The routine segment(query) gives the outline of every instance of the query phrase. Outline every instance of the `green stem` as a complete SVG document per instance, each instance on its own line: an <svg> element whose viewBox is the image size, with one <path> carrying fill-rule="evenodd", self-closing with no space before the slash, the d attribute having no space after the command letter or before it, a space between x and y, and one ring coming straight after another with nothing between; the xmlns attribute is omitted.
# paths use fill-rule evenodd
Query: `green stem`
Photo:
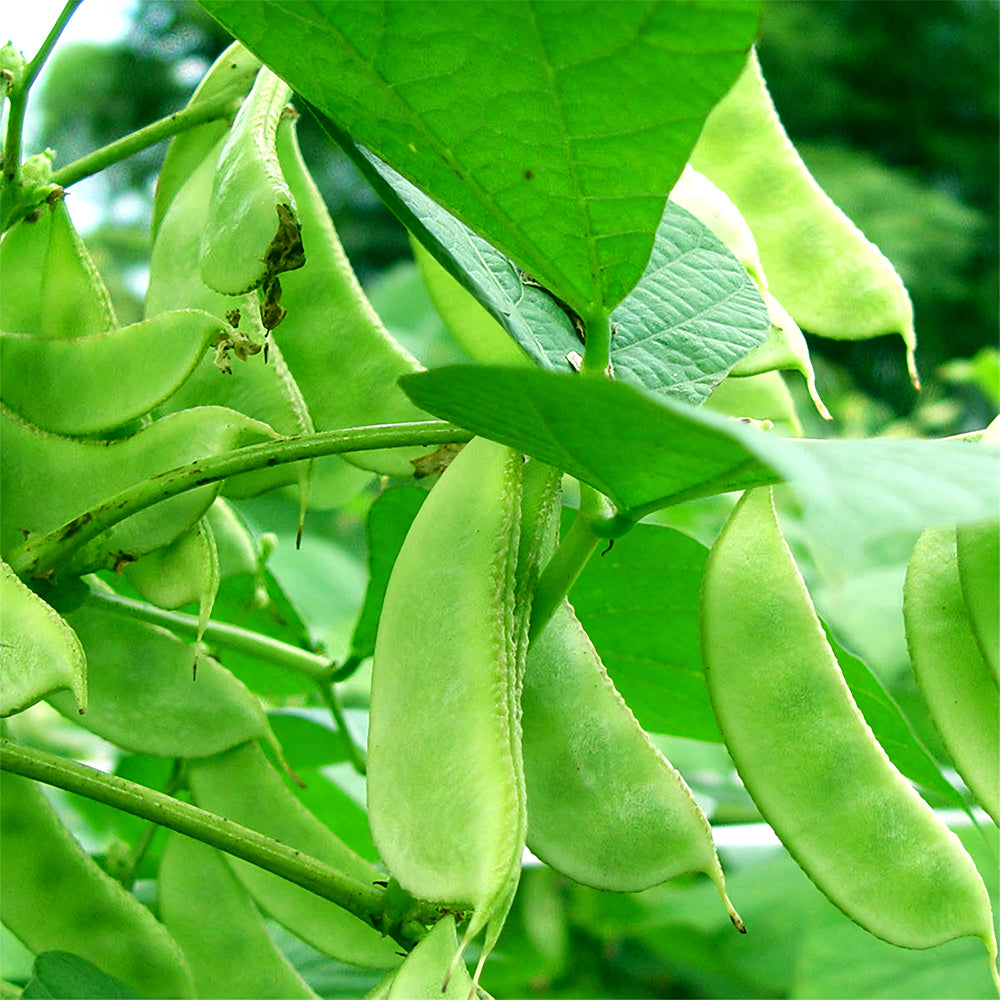
<svg viewBox="0 0 1000 1000"><path fill-rule="evenodd" d="M342 708L333 685L328 679L318 683L319 694L332 715L342 737L350 762L359 775L366 775L366 762L364 753L355 743L348 728Z"/></svg>
<svg viewBox="0 0 1000 1000"><path fill-rule="evenodd" d="M93 799L193 838L273 873L344 908L366 922L381 928L381 918L386 908L386 893L381 888L352 879L329 865L264 835L172 797L119 777L43 751L4 740L0 741L0 769ZM400 939L400 944L408 948L414 942Z"/></svg>
<svg viewBox="0 0 1000 1000"><path fill-rule="evenodd" d="M297 672L318 683L328 680L335 668L334 662L325 657L235 625L209 619L203 634L204 640L212 645L242 653ZM118 614L164 627L174 632L194 638L198 636L199 622L196 615L161 609L147 603L104 591L92 590L88 600Z"/></svg>
<svg viewBox="0 0 1000 1000"><path fill-rule="evenodd" d="M578 577L598 545L609 538L608 528L617 521L606 499L593 488L581 483L580 508L568 531L539 577L533 601L529 631L529 641L534 639L544 628Z"/></svg>
<svg viewBox="0 0 1000 1000"><path fill-rule="evenodd" d="M4 148L4 180L16 181L19 173L24 120L28 96L30 89L64 29L82 0L70 0L64 6L42 45L31 60L25 67L20 79L16 81L10 96L10 106L7 135Z"/></svg>
<svg viewBox="0 0 1000 1000"><path fill-rule="evenodd" d="M232 476L297 461L348 452L401 447L438 445L471 440L472 434L443 421L427 421L348 428L266 442L237 449L162 473L131 487L48 533L25 543L9 556L8 563L19 575L43 576L52 573L79 548L125 518L174 496Z"/></svg>
<svg viewBox="0 0 1000 1000"><path fill-rule="evenodd" d="M586 341L581 371L588 374L606 375L610 364L610 342L611 336L608 310L602 306L596 306L582 316L586 331Z"/></svg>
<svg viewBox="0 0 1000 1000"><path fill-rule="evenodd" d="M208 121L231 117L238 111L242 98L231 93L224 93L203 102L198 102L142 128L80 158L55 172L52 176L53 183L65 188L105 169L110 165L127 158L157 143Z"/></svg>

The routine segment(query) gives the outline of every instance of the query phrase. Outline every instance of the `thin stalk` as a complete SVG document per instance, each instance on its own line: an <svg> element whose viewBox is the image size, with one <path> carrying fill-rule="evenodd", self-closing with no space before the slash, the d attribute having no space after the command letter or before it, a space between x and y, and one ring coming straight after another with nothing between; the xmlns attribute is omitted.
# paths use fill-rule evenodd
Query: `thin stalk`
<svg viewBox="0 0 1000 1000"><path fill-rule="evenodd" d="M204 640L212 645L246 654L295 671L318 683L328 680L335 669L335 664L330 659L235 625L209 619L203 634ZM147 603L99 590L92 590L88 599L117 614L162 626L176 633L196 638L200 624L196 615L161 609Z"/></svg>
<svg viewBox="0 0 1000 1000"><path fill-rule="evenodd" d="M238 110L243 98L224 93L206 101L197 103L165 117L88 154L58 170L52 175L52 181L65 188L105 169L110 165L125 159L157 143L208 121L232 117Z"/></svg>
<svg viewBox="0 0 1000 1000"><path fill-rule="evenodd" d="M348 428L266 442L233 450L162 473L129 488L46 534L30 540L10 555L7 563L20 575L42 576L53 572L82 546L125 518L181 493L243 473L256 471L278 465L332 454L386 448L432 445L469 441L470 433L443 421L427 421Z"/></svg>
<svg viewBox="0 0 1000 1000"><path fill-rule="evenodd" d="M355 743L352 737L338 697L333 685L329 680L318 682L318 690L322 699L334 718L348 755L350 762L359 775L366 775L366 761L364 753Z"/></svg>
<svg viewBox="0 0 1000 1000"><path fill-rule="evenodd" d="M593 488L581 483L580 508L572 524L540 576L535 590L529 627L529 641L533 640L544 628L576 580L598 545L609 538L607 528L616 521L606 499Z"/></svg>
<svg viewBox="0 0 1000 1000"><path fill-rule="evenodd" d="M126 858L120 870L115 873L115 877L127 890L131 891L135 881L137 871L156 834L159 829L159 825L147 820L137 842ZM181 787L181 760L175 758L170 776L163 791L170 796Z"/></svg>
<svg viewBox="0 0 1000 1000"><path fill-rule="evenodd" d="M327 864L264 835L177 799L114 775L107 774L85 765L4 739L0 741L0 769L93 799L193 838L273 873L342 907L373 926L381 928L386 906L386 893L382 888L357 881ZM408 949L414 942L397 938Z"/></svg>
<svg viewBox="0 0 1000 1000"><path fill-rule="evenodd" d="M5 186L9 184L16 186L20 173L23 127L29 91L65 27L82 0L68 0L42 45L24 69L22 76L16 83L10 95L10 106L6 139L4 146L4 158L3 179Z"/></svg>

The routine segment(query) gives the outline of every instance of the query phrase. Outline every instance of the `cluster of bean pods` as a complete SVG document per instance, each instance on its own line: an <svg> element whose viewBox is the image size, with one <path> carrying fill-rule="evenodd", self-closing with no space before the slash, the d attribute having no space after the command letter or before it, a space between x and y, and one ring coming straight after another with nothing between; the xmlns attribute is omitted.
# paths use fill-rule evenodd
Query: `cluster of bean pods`
<svg viewBox="0 0 1000 1000"><path fill-rule="evenodd" d="M979 873L962 844L892 764L856 706L780 528L769 487L745 492L711 551L703 582L701 620L704 669L713 708L733 761L756 805L800 866L831 901L870 933L900 947L926 949L968 934L983 939L996 983L997 945L989 896ZM963 613L957 566L951 576L937 563L956 562L954 531L925 534L914 552L907 583L908 635L918 676L930 695L937 722L963 774L987 811L995 815L997 804L997 678L987 670ZM948 683L948 697L933 688Z"/></svg>
<svg viewBox="0 0 1000 1000"><path fill-rule="evenodd" d="M368 769L368 809L374 841L393 878L409 893L449 910L472 913L462 941L442 966L444 987L467 944L485 929L486 936L473 984L498 937L518 883L524 846L550 866L582 884L615 891L641 891L682 873L702 871L716 883L733 923L744 929L729 901L708 823L684 782L649 739L615 689L585 631L565 601L530 648L527 639L534 580L552 548L558 507L557 476L550 468L499 444L477 437L451 462L416 516L395 563L387 588L374 653Z"/></svg>

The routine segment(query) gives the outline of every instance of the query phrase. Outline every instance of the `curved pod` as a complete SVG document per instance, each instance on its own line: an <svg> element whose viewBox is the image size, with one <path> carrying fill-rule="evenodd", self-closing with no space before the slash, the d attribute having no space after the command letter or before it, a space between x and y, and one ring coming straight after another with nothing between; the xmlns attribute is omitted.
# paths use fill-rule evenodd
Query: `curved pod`
<svg viewBox="0 0 1000 1000"><path fill-rule="evenodd" d="M703 584L701 621L704 665L713 708L736 767L760 811L805 873L844 913L874 935L901 947L928 948L968 934L980 937L987 947L995 977L997 948L989 899L978 871L959 841L893 766L874 737L853 700L777 522L769 488L745 492L710 553Z"/></svg>
<svg viewBox="0 0 1000 1000"><path fill-rule="evenodd" d="M972 632L960 582L955 529L933 529L924 532L917 541L907 570L903 606L908 647L917 683L929 711L960 776L995 822L1000 823L1000 697L997 685Z"/></svg>
<svg viewBox="0 0 1000 1000"><path fill-rule="evenodd" d="M516 888L525 837L525 806L516 697L517 671L513 598L522 474L521 455L479 437L470 442L444 472L414 520L398 556L387 587L374 652L368 762L368 808L374 842L393 877L415 897L474 912L465 942L485 927L497 932Z"/></svg>
<svg viewBox="0 0 1000 1000"><path fill-rule="evenodd" d="M715 882L735 926L744 928L728 899L709 824L683 779L651 741L613 685L595 648L565 600L528 652L522 695L523 756L528 802L528 846L542 861L578 882L598 889L625 892L642 891L685 872L703 871Z"/></svg>

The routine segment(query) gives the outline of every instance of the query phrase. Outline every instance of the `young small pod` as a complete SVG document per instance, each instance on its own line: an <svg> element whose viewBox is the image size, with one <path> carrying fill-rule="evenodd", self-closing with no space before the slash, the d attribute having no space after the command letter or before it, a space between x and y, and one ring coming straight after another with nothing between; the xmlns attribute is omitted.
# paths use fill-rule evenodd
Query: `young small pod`
<svg viewBox="0 0 1000 1000"><path fill-rule="evenodd" d="M448 915L437 922L427 935L411 951L400 968L389 973L368 996L365 1000L465 1000L475 990L467 971L462 965L450 978L447 986L442 990L442 983L455 954L458 944L454 916Z"/></svg>
<svg viewBox="0 0 1000 1000"><path fill-rule="evenodd" d="M656 886L679 874L703 871L715 882L732 922L743 932L743 925L729 901L709 825L683 779L651 741L613 685L595 649L568 602L564 601L529 649L522 693L523 756L528 802L528 846L543 862L578 882L603 890L634 892Z"/></svg>
<svg viewBox="0 0 1000 1000"><path fill-rule="evenodd" d="M74 227L63 198L59 196L40 208L38 218L23 218L7 232L0 243L0 284L4 288L0 303L0 327L2 331L56 338L85 336L115 329L118 323L109 293L85 245Z"/></svg>
<svg viewBox="0 0 1000 1000"><path fill-rule="evenodd" d="M305 261L299 224L296 218L294 200L283 177L274 146L277 125L292 89L265 67L260 70L253 87L240 110L219 155L207 216L203 221L200 261L202 278L209 287L226 295L240 295L266 284L278 274L303 266Z"/></svg>
<svg viewBox="0 0 1000 1000"><path fill-rule="evenodd" d="M480 965L495 941L517 885L525 839L525 803L517 707L517 647L514 617L514 582L518 549L522 470L521 454L479 437L468 444L445 471L413 521L387 585L374 653L368 756L368 812L374 843L393 877L413 896L460 910L474 910L462 946L486 927L487 937Z"/></svg>
<svg viewBox="0 0 1000 1000"><path fill-rule="evenodd" d="M860 926L889 943L908 948L929 948L968 934L984 940L995 981L997 949L989 897L977 869L961 843L891 763L855 704L778 524L769 489L755 489L742 496L710 553L703 582L701 617L703 660L713 709L737 769L754 802L798 864L828 898Z"/></svg>

